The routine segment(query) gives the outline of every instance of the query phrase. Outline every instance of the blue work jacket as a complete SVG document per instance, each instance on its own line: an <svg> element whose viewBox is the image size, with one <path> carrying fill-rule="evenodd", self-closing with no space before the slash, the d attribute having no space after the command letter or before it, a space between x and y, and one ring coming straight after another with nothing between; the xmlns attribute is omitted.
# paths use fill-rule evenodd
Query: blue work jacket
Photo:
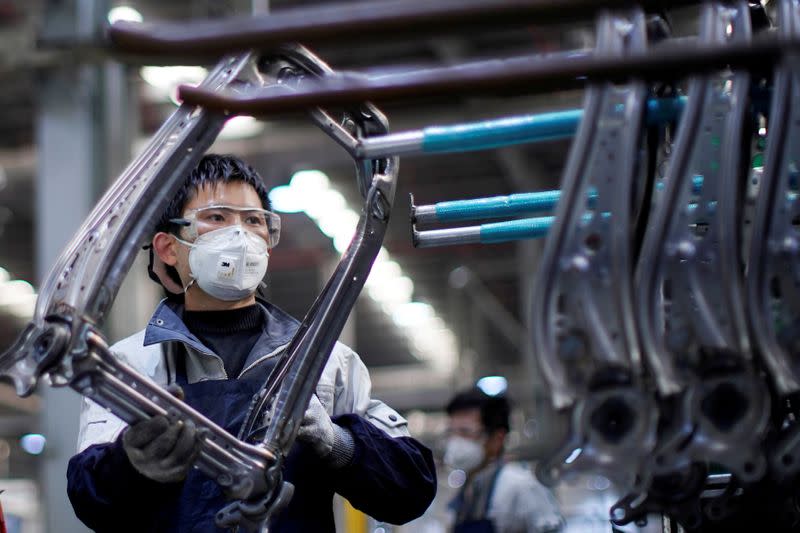
<svg viewBox="0 0 800 533"><path fill-rule="evenodd" d="M332 497L335 492L348 499L353 506L380 521L399 524L415 519L425 511L435 495L436 480L431 451L409 436L404 418L383 403L370 397L369 374L358 356L343 344L336 343L315 391L333 420L352 434L356 453L348 466L334 470L302 443L297 441L286 459L284 478L296 487L291 503L270 522L270 532L334 532ZM150 531L179 532L218 532L212 517L226 502L215 482L193 469L183 483L161 484L139 474L128 461L120 440L126 423L87 399L82 410L78 453L70 461L68 469L68 494L77 515L85 524L99 532ZM186 402L235 435L253 394L264 381L296 329L298 322L271 304L260 301L266 317L262 334L251 351L239 376L227 377L222 360L187 329L181 318L183 305L166 299L158 306L146 329L112 346L112 353L162 385L180 381L187 392ZM173 359L175 350L163 350L166 342L179 342L185 350L185 364L177 365ZM178 376L175 368L185 368L185 376Z"/></svg>

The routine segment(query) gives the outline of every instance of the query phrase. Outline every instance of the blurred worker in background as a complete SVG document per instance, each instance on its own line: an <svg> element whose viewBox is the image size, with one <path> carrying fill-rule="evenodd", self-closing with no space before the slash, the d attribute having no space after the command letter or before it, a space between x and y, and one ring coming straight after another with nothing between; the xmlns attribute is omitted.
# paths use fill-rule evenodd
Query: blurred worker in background
<svg viewBox="0 0 800 533"><path fill-rule="evenodd" d="M281 220L271 212L266 189L254 169L235 157L206 155L176 194L158 224L152 241L150 273L172 295L161 302L145 329L111 347L112 352L140 372L168 388L215 423L237 436L253 397L266 381L300 324L293 318L255 294L265 275L269 256L278 241ZM357 353L337 342L329 358L284 467L284 479L294 485L294 494L288 506L269 521L269 532L334 532L332 501L335 492L343 496L356 508L384 522L403 523L422 515L435 495L436 481L431 451L410 436L405 419L384 403L370 398L370 375ZM199 431L192 425L160 415L129 426L87 398L80 417L79 453L71 459L68 471L68 492L77 516L93 530L107 532L217 532L213 517L227 502L218 484L192 466L199 453Z"/></svg>
<svg viewBox="0 0 800 533"><path fill-rule="evenodd" d="M452 533L547 533L560 531L565 524L552 493L535 479L530 468L518 463L504 461L503 455L506 436L509 431L510 404L505 396L492 397L476 387L457 393L447 405L448 431L444 459L446 466L466 472L466 480L459 493L450 505L454 518Z"/></svg>

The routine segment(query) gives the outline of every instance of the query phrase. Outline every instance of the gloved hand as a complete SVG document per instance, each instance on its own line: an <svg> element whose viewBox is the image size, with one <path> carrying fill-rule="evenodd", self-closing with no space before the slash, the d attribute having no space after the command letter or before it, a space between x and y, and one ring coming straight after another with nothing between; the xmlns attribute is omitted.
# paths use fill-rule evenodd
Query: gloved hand
<svg viewBox="0 0 800 533"><path fill-rule="evenodd" d="M168 419L165 415L159 415L152 418L138 422L126 429L122 436L123 448L134 468L143 475L158 482L167 483L176 482L184 480L199 452L197 429L191 421L176 421ZM169 391L181 399L183 390L171 390Z"/></svg>
<svg viewBox="0 0 800 533"><path fill-rule="evenodd" d="M336 468L347 466L353 458L355 447L352 435L348 430L337 425L333 422L316 394L314 394L305 413L303 421L297 435L298 439L309 444L318 456L324 459L332 466Z"/></svg>

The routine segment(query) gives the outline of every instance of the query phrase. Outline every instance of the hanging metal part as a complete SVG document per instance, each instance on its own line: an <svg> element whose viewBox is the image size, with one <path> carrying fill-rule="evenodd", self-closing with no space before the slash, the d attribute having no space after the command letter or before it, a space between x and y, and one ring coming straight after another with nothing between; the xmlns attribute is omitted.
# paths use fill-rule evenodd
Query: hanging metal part
<svg viewBox="0 0 800 533"><path fill-rule="evenodd" d="M307 406L333 347L340 334L381 248L393 204L400 162L396 157L373 160L354 157L358 184L365 201L354 237L325 287L305 317L278 364L250 407L239 436L246 441L259 441L260 446L272 451L278 459L277 464L281 464L292 445ZM311 111L311 118L329 135L353 156L352 148L369 135L385 135L388 131L388 119L370 103L363 103L357 109L345 111L342 120L336 120L325 110L316 108ZM231 502L217 515L217 524L222 527L248 522L263 523L291 497L292 487L286 483L277 483L281 476L280 469L276 467L266 473L275 478L274 491L253 500ZM330 68L305 48L295 45L283 48L267 61L261 61L261 67L274 72L277 65L282 70L285 62L292 64L293 86L306 75L323 76L331 73ZM268 410L270 414L268 425L262 426Z"/></svg>
<svg viewBox="0 0 800 533"><path fill-rule="evenodd" d="M133 161L99 202L59 258L42 285L33 320L14 348L0 356L0 372L13 381L20 396L30 394L41 375L47 370L54 352L69 352L77 334L84 323L98 324L102 322L124 276L159 215L188 172L211 143L224 123L226 117L189 106L181 106L159 130L139 157ZM240 74L251 59L249 54L223 59L202 84L210 90L220 90ZM70 327L69 339L63 342L50 342L62 338L50 329L65 327ZM66 380L71 378L68 367L62 371ZM51 317L68 317L64 323ZM57 373L51 377L59 382Z"/></svg>
<svg viewBox="0 0 800 533"><path fill-rule="evenodd" d="M800 218L800 131L800 54L789 54L776 69L773 92L773 103L770 111L767 144L753 233L759 237L752 240L747 282L749 315L752 334L773 383L778 393L783 396L800 391L800 375L798 341L800 337L800 292L796 289L800 277L798 270L798 256L800 239L797 222ZM800 34L800 8L797 1L779 2L780 30L782 36L788 38Z"/></svg>
<svg viewBox="0 0 800 533"><path fill-rule="evenodd" d="M656 414L651 398L639 388L640 358L631 305L631 250L630 245L631 195L640 164L640 143L648 93L645 83L637 80L623 86L591 84L585 99L584 116L569 155L554 223L549 233L534 289L532 334L537 363L547 381L555 409L572 411L569 437L551 457L539 464L538 477L552 483L572 471L596 471L628 488L647 482L640 465L654 443ZM597 56L618 58L643 53L647 47L646 21L642 11L633 11L626 16L603 14L598 23Z"/></svg>
<svg viewBox="0 0 800 533"><path fill-rule="evenodd" d="M773 100L768 119L767 137L763 171L761 177L748 265L747 284L748 309L752 338L777 395L779 404L789 406L776 420L777 434L769 449L770 472L773 478L782 483L789 483L800 475L800 428L797 423L795 398L800 389L800 294L797 287L800 282L800 223L800 203L797 198L800 193L800 54L791 53L775 69L773 84ZM800 3L796 0L781 0L777 5L779 32L786 39L800 35Z"/></svg>
<svg viewBox="0 0 800 533"><path fill-rule="evenodd" d="M689 101L680 125L675 148L669 163L665 187L655 195L655 209L646 233L637 273L637 306L643 347L661 398L671 398L673 425L664 430L654 456L653 471L659 475L685 467L695 461L713 461L723 465L745 483L761 479L767 468L760 448L769 416L769 394L753 368L743 302L743 278L740 266L740 221L738 214L747 164L742 164L742 138L749 129L747 118L750 75L742 70L729 73L694 77L689 82ZM749 41L751 37L748 2L737 2L731 7L711 3L703 9L701 42ZM671 418L665 408L663 419ZM702 176L701 188L695 185Z"/></svg>
<svg viewBox="0 0 800 533"><path fill-rule="evenodd" d="M194 422L203 432L200 441L201 452L197 462L198 468L221 485L231 497L243 497L265 490L263 471L276 459L270 451L242 443L112 355L97 330L138 250L173 194L219 132L225 120L224 116L183 105L168 119L139 157L134 160L97 205L57 261L41 288L34 318L14 346L0 357L0 371L3 377L12 380L19 395L29 395L43 376L54 385L70 387L112 411L124 421L131 423L160 414ZM219 90L248 73L247 68L252 59L249 53L223 59L202 84L210 90Z"/></svg>

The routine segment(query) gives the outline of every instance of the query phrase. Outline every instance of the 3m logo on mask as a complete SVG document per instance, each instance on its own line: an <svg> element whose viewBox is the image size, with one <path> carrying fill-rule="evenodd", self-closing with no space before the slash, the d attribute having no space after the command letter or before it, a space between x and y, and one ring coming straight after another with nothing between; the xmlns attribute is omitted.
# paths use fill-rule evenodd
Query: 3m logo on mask
<svg viewBox="0 0 800 533"><path fill-rule="evenodd" d="M237 258L235 257L220 255L217 270L217 279L222 280L235 279L237 268Z"/></svg>

